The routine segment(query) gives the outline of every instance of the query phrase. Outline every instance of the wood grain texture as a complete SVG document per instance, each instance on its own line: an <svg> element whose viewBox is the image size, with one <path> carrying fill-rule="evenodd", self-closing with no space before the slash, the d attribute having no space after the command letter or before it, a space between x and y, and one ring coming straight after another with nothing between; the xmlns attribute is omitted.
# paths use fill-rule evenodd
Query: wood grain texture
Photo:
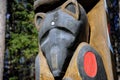
<svg viewBox="0 0 120 80"><path fill-rule="evenodd" d="M99 52L102 58L105 68L107 75L108 80L114 80L113 75L112 67L111 58L110 50L108 46L109 44L108 32L107 25L107 20L104 6L104 2L105 1L101 0L100 1L88 14L88 20L90 25L91 33L90 40L90 44L93 48Z"/></svg>
<svg viewBox="0 0 120 80"><path fill-rule="evenodd" d="M4 60L5 46L5 34L6 20L6 8L7 0L0 0L0 80L3 80L3 73L4 69L3 71L4 67Z"/></svg>

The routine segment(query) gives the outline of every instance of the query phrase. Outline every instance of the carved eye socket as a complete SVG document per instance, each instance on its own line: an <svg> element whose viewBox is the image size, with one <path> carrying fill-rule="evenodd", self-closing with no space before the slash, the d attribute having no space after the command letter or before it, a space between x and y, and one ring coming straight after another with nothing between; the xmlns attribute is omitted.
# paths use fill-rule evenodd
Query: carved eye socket
<svg viewBox="0 0 120 80"><path fill-rule="evenodd" d="M76 9L74 4L72 3L70 3L64 8L71 12L75 14L76 13Z"/></svg>
<svg viewBox="0 0 120 80"><path fill-rule="evenodd" d="M65 2L61 7L62 10L68 14L72 16L76 19L79 19L79 14L80 16L79 12L79 8L78 4L76 0L69 0Z"/></svg>
<svg viewBox="0 0 120 80"><path fill-rule="evenodd" d="M35 16L35 25L38 30L39 30L39 29L41 25L43 20L44 20L45 16L45 14L43 13L37 13Z"/></svg>

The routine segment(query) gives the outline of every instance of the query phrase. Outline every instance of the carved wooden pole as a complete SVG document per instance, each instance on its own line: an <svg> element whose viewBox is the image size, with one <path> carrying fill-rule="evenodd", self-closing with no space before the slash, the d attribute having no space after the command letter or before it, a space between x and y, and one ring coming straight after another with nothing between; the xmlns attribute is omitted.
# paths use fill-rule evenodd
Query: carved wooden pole
<svg viewBox="0 0 120 80"><path fill-rule="evenodd" d="M0 80L3 80L3 66L4 56L5 42L5 26L6 18L5 20L6 8L6 0L0 0Z"/></svg>
<svg viewBox="0 0 120 80"><path fill-rule="evenodd" d="M92 8L88 10L88 14L86 16L86 13L82 6L76 1L78 0L68 0L64 2L58 6L54 7L57 4L52 0L50 0L51 2L46 1L48 0L37 0L34 4L34 8L36 13L35 18L35 25L37 28L39 32L39 53L36 59L35 70L36 68L36 80L58 80L59 77L59 80L116 80L118 79L114 79L114 76L112 68L112 62L111 55L109 47L110 43L109 38L107 26L107 22L106 15L104 7L104 0L100 0L96 5L90 7ZM49 3L49 7L46 8L46 4L48 6L48 2ZM54 6L50 5L54 3Z"/></svg>

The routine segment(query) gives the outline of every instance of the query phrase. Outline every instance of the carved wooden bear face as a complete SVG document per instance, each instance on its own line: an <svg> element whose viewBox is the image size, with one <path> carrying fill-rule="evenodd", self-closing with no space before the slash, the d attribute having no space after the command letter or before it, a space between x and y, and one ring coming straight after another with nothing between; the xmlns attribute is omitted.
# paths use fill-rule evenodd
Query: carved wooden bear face
<svg viewBox="0 0 120 80"><path fill-rule="evenodd" d="M64 65L69 63L69 61L67 62L66 58L70 59L73 54L75 50L75 49L80 42L87 41L88 39L88 23L85 11L84 10L77 2L78 1L73 0L69 0L67 1L59 7L54 10L44 13L38 12L35 17L35 23L37 28L39 32L39 43L41 50L44 54L47 60L47 61L52 73L53 73L54 77L59 76L63 71L64 73L63 68L67 66L66 65Z"/></svg>

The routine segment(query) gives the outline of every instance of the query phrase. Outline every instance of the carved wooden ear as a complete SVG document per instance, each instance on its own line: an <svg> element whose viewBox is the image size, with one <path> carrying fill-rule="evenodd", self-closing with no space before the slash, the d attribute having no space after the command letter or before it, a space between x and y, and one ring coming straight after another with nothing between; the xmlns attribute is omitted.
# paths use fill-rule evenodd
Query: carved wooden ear
<svg viewBox="0 0 120 80"><path fill-rule="evenodd" d="M42 23L45 17L45 13L38 13L35 15L35 19L34 22L35 20L35 25L38 31L39 31L39 30L42 25Z"/></svg>
<svg viewBox="0 0 120 80"><path fill-rule="evenodd" d="M76 0L69 0L65 2L61 7L62 10L72 16L76 19L79 19L79 14L80 16L79 12L79 8L78 4Z"/></svg>

